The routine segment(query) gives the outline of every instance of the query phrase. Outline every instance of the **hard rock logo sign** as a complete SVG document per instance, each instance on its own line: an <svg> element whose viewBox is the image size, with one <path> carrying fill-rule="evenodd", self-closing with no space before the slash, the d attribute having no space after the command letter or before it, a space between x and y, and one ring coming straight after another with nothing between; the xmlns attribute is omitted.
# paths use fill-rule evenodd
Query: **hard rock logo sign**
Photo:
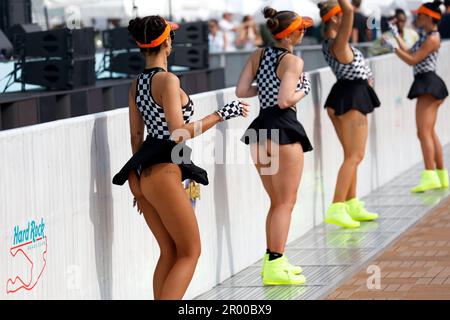
<svg viewBox="0 0 450 320"><path fill-rule="evenodd" d="M37 285L43 274L47 263L46 259L47 249L47 238L45 234L45 223L42 217L39 223L34 220L29 221L26 226L21 227L18 225L14 226L13 239L9 252L11 256L8 262L13 267L8 269L13 270L14 274L7 280L6 287L6 294L12 294L22 290L31 291Z"/></svg>

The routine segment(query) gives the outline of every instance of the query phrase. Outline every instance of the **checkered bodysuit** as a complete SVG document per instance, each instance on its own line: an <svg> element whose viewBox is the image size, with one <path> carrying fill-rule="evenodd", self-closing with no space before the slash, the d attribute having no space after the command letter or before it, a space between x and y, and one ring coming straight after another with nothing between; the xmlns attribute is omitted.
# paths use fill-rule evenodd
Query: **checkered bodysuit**
<svg viewBox="0 0 450 320"><path fill-rule="evenodd" d="M414 66L414 75L416 75L429 72L435 72L436 70L436 66L437 62L438 54L439 51L435 51L429 55L423 60ZM429 33L430 34L423 33L420 38L411 49L411 52L414 53L419 49L426 40L429 34L430 35L431 35L435 33L439 34L440 33L436 30Z"/></svg>
<svg viewBox="0 0 450 320"><path fill-rule="evenodd" d="M165 116L163 108L156 103L151 93L151 85L153 76L158 72L163 71L163 69L149 69L140 74L137 79L136 102L138 108L143 118L148 134L154 138L164 140L170 140L170 131ZM184 123L189 123L194 113L193 101L189 98L188 104L182 108Z"/></svg>
<svg viewBox="0 0 450 320"><path fill-rule="evenodd" d="M256 76L256 80L258 88L258 94L261 108L264 109L276 106L278 105L278 95L281 84L281 82L276 73L278 65L281 60L289 51L275 47L269 47L264 50ZM303 89L302 88L300 79L297 85L297 90Z"/></svg>
<svg viewBox="0 0 450 320"><path fill-rule="evenodd" d="M338 80L369 80L373 79L373 74L369 66L367 65L363 55L360 50L352 46L351 48L354 54L354 58L352 62L348 64L342 64L332 55L331 50L332 42L328 39L323 42L322 50L326 61L331 68Z"/></svg>

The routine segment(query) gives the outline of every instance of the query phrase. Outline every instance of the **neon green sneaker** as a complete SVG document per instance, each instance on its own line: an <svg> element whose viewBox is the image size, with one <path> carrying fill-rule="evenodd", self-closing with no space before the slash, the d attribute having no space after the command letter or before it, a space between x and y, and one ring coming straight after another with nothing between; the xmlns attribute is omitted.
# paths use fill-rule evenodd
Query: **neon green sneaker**
<svg viewBox="0 0 450 320"><path fill-rule="evenodd" d="M449 177L448 170L444 169L442 170L436 170L436 172L440 180L441 184L441 188L446 189L450 188L449 187Z"/></svg>
<svg viewBox="0 0 450 320"><path fill-rule="evenodd" d="M337 203L333 203L329 208L326 214L325 219L325 223L332 224L346 228L356 228L360 227L360 222L353 220L347 211L348 209L346 204L342 202Z"/></svg>
<svg viewBox="0 0 450 320"><path fill-rule="evenodd" d="M300 285L305 284L306 280L305 276L301 275L297 275L291 272L287 266L285 260L280 258L270 261L266 261L264 267L263 285Z"/></svg>
<svg viewBox="0 0 450 320"><path fill-rule="evenodd" d="M436 171L432 170L424 170L421 175L421 179L419 185L410 190L413 193L421 193L430 190L439 189L442 187L441 182L438 175Z"/></svg>
<svg viewBox="0 0 450 320"><path fill-rule="evenodd" d="M283 255L280 259L284 260L284 261L286 264L287 269L289 269L293 274L298 275L302 273L303 271L303 269L299 266L297 266L290 264L286 256ZM266 253L264 256L263 260L263 264L262 268L261 273L260 273L263 278L264 274L264 270L266 262L269 261L269 254Z"/></svg>
<svg viewBox="0 0 450 320"><path fill-rule="evenodd" d="M355 198L346 202L346 204L348 208L348 213L354 221L371 221L375 220L379 218L379 215L375 213L372 213L366 210L364 206L364 203Z"/></svg>

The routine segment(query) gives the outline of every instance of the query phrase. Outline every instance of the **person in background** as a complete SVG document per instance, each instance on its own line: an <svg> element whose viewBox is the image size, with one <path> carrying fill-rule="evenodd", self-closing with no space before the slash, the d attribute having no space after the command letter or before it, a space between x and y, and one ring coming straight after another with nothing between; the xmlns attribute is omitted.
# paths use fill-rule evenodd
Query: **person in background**
<svg viewBox="0 0 450 320"><path fill-rule="evenodd" d="M354 9L354 20L353 29L351 37L351 43L359 43L368 42L372 41L372 32L367 26L368 17L361 13L360 9L362 0L352 0L352 4Z"/></svg>
<svg viewBox="0 0 450 320"><path fill-rule="evenodd" d="M239 26L237 35L236 44L236 48L246 50L251 50L262 45L262 38L260 33L252 16L248 15L243 18L243 23Z"/></svg>
<svg viewBox="0 0 450 320"><path fill-rule="evenodd" d="M441 34L441 38L444 39L450 39L450 0L445 0L444 3L446 10L442 17L442 19L439 25L439 33Z"/></svg>
<svg viewBox="0 0 450 320"><path fill-rule="evenodd" d="M412 48L407 47L394 24L389 24L395 40L384 39L385 45L391 49L401 60L413 68L414 74L414 81L408 94L408 99L412 100L417 99L416 108L416 117L417 135L421 145L425 169L422 173L419 184L410 191L414 193L421 193L436 189L449 189L449 178L448 171L445 167L442 144L436 131L436 126L439 108L443 105L444 101L449 95L448 89L442 78L438 76L436 72L439 50L441 46L441 39L438 26L442 18L441 7L442 1L434 0L434 2L424 3L419 9L414 11L417 15L417 27L423 31L420 38Z"/></svg>
<svg viewBox="0 0 450 320"><path fill-rule="evenodd" d="M267 250L264 256L261 274L264 285L300 285L305 283L306 279L302 274L302 267L291 265L285 255L285 249L303 170L304 154L313 149L305 130L297 118L296 105L310 93L311 84L303 72L304 64L303 60L294 54L294 48L302 42L306 29L313 25L312 19L290 11L278 11L267 6L262 12L267 20L266 24L274 39L275 46L257 49L249 58L242 72L236 87L236 96L244 98L258 97L260 104L260 113L247 129L241 141L250 146L250 152L264 188L270 200L270 206L266 220L266 238Z"/></svg>
<svg viewBox="0 0 450 320"><path fill-rule="evenodd" d="M220 30L218 21L215 19L211 19L208 24L209 28L209 49L210 53L224 52L227 48L227 38L225 33Z"/></svg>
<svg viewBox="0 0 450 320"><path fill-rule="evenodd" d="M113 178L113 184L122 185L128 180L131 191L134 197L133 206L137 206L138 212L143 215L158 244L160 255L153 276L153 293L155 300L179 300L183 298L194 274L201 251L200 234L196 216L190 200L182 184L187 179L205 185L209 184L207 172L193 163L190 159L191 149L185 145L186 141L195 138L220 123L236 117L248 117L248 105L240 101L234 101L201 119L191 122L194 112L194 103L188 94L181 88L179 78L168 71L168 58L172 51L172 45L178 25L172 23L159 16L148 16L143 18L137 17L129 22L128 31L140 49L145 61L145 68L132 83L129 92L129 117L132 157ZM144 141L144 131L148 133Z"/></svg>
<svg viewBox="0 0 450 320"><path fill-rule="evenodd" d="M232 13L228 12L225 12L222 19L220 20L219 25L220 28L226 35L228 45L227 46L227 51L235 51L236 49L234 45L236 38L237 27L236 26L233 20L234 17Z"/></svg>
<svg viewBox="0 0 450 320"><path fill-rule="evenodd" d="M324 105L343 149L344 159L338 174L333 202L326 213L325 222L347 228L359 228L360 222L378 220L378 214L370 212L365 208L365 203L357 198L358 170L364 158L369 131L368 115L372 113L381 105L376 93L373 88L374 82L374 76L361 51L350 44L349 39L352 33L354 10L349 0L327 0L318 4L322 20L325 24L325 38L322 49L325 59L337 78L337 82L332 88ZM364 179L361 183L368 183Z"/></svg>
<svg viewBox="0 0 450 320"><path fill-rule="evenodd" d="M400 35L408 47L411 48L419 39L419 35L414 29L407 27L407 17L405 11L399 8L395 12L395 16L389 20L397 26ZM373 56L389 53L391 52L391 50L382 45L382 39L387 38L394 38L394 34L389 30L383 34L382 38L375 41L373 45L370 49L370 54Z"/></svg>

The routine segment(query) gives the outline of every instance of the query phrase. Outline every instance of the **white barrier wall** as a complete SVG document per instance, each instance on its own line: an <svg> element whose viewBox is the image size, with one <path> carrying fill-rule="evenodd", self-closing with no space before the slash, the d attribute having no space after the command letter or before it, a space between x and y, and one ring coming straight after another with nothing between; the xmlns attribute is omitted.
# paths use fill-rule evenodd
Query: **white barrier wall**
<svg viewBox="0 0 450 320"><path fill-rule="evenodd" d="M1 132L0 138L0 299L152 299L152 275L158 256L158 248L143 219L132 207L132 198L127 186L119 187L111 184L112 177L131 155L127 109ZM265 217L269 204L255 170L249 161L249 148L237 140L258 112L257 100L252 99L252 117L224 123L192 141L194 162L208 170L210 185L201 189L201 197L196 206L202 241L202 256L186 298L192 298L260 259L265 249ZM359 191L362 197L421 160L420 148L415 134L414 103L405 98L413 78L411 69L392 55L371 59L376 79L376 88L383 106L370 117L370 137L366 159L360 170ZM316 150L305 155L304 174L292 222L290 242L322 222L323 214L332 198L338 168L342 158L342 152L331 123L322 107L335 78L327 67L311 74L314 93L299 105L298 114ZM203 117L234 98L233 89L207 93L193 96L196 107L196 119ZM438 130L444 144L450 143L450 99L440 110ZM445 44L441 50L439 73L450 87L450 44ZM224 165L214 163L214 157L219 158L220 150L225 150L227 156L242 161Z"/></svg>

